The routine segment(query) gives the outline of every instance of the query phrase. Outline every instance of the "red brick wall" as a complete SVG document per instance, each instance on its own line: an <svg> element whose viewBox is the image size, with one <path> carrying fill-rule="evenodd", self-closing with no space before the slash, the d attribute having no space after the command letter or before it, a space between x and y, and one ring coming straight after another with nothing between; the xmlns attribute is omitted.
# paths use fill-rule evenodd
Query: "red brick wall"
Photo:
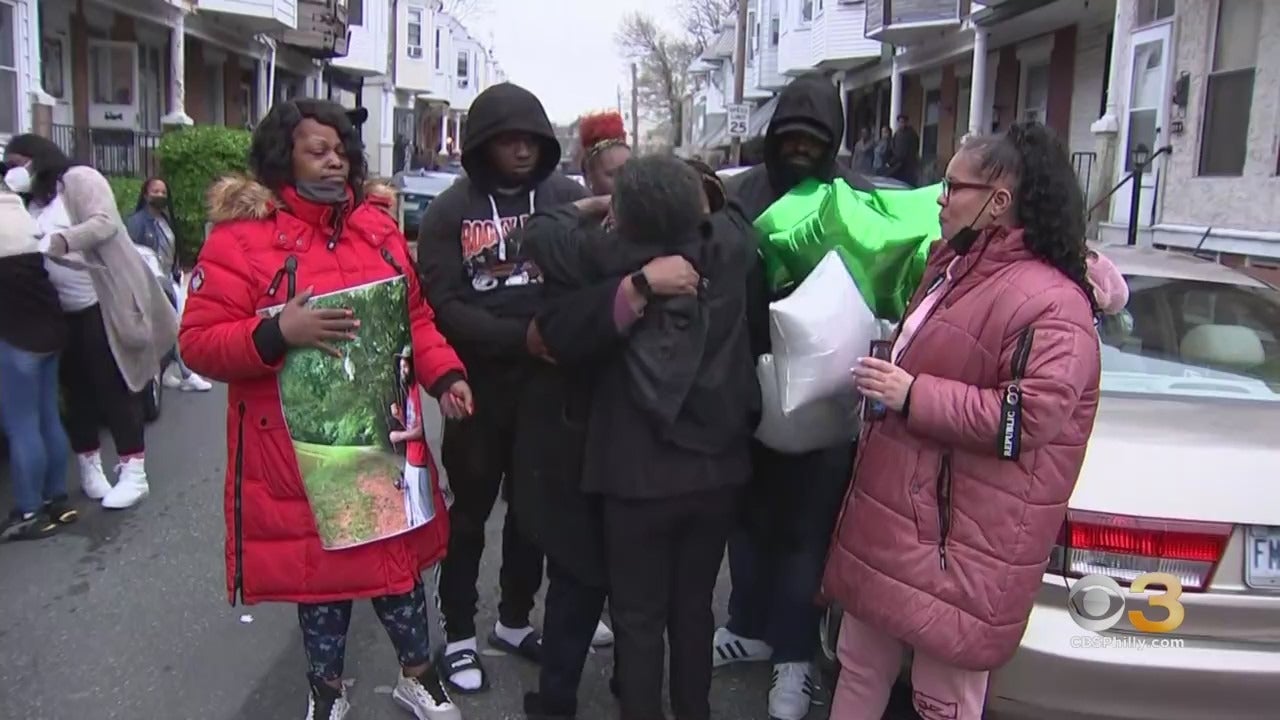
<svg viewBox="0 0 1280 720"><path fill-rule="evenodd" d="M213 121L207 113L207 99L205 67L202 44L197 38L187 35L185 39L184 73L185 79L185 111L198 124L207 124Z"/></svg>
<svg viewBox="0 0 1280 720"><path fill-rule="evenodd" d="M241 104L241 96L240 87L242 80L242 70L238 57L234 55L229 55L223 65L225 117L225 123L227 127L243 127L245 121L246 111Z"/></svg>
<svg viewBox="0 0 1280 720"><path fill-rule="evenodd" d="M1046 124L1055 130L1059 137L1065 139L1069 137L1076 48L1076 25L1058 29L1054 36L1049 72L1050 90L1048 95Z"/></svg>
<svg viewBox="0 0 1280 720"><path fill-rule="evenodd" d="M916 76L903 75L902 80L902 97L901 114L905 114L910 120L912 126L918 133L922 125L923 115L923 87ZM896 132L897 126L897 117L890 119L891 125Z"/></svg>
<svg viewBox="0 0 1280 720"><path fill-rule="evenodd" d="M958 139L955 135L956 116L959 84L955 72L955 65L949 65L943 68L941 84L941 95L938 136L938 167L940 172L944 169L955 151L955 144Z"/></svg>

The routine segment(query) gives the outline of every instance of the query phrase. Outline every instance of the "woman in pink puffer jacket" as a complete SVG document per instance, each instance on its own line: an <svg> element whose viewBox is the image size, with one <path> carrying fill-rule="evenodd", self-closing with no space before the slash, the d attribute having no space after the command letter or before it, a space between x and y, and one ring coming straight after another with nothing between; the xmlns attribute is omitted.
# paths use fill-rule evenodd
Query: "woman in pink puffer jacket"
<svg viewBox="0 0 1280 720"><path fill-rule="evenodd" d="M1098 401L1100 365L1093 285L1088 277L1081 194L1065 149L1041 125L1028 123L1000 136L968 138L948 166L940 204L944 236L951 239L936 248L893 346L892 363L865 357L853 374L865 398L888 406L884 418L864 424L852 485L835 532L823 580L823 593L846 609L838 645L842 667L833 702L831 720L880 720L907 647L914 651L912 678L916 711L925 718L980 720L989 671L1004 664L1016 650L1085 455Z"/></svg>

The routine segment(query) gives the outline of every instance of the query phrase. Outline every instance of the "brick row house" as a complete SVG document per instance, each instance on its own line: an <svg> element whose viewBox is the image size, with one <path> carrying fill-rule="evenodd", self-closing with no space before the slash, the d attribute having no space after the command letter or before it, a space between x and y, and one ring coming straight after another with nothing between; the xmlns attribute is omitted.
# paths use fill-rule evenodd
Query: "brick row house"
<svg viewBox="0 0 1280 720"><path fill-rule="evenodd" d="M156 171L154 150L165 127L205 123L247 128L257 122L273 102L302 95L324 95L320 62L346 53L346 0L40 0L0 0L0 109L0 146L10 135L33 131L49 136L73 156L111 174L143 175ZM13 55L16 81L4 81L5 61Z"/></svg>

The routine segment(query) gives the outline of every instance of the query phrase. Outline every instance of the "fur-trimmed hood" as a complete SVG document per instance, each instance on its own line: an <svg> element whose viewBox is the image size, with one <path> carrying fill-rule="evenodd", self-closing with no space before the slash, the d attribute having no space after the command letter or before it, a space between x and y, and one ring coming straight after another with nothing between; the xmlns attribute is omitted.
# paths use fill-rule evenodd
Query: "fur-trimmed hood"
<svg viewBox="0 0 1280 720"><path fill-rule="evenodd" d="M261 220L271 217L281 204L272 191L252 177L244 174L232 174L213 182L206 194L206 201L209 221L215 223L242 220ZM365 200L392 214L397 194L395 189L386 183L371 180L366 182L363 188Z"/></svg>

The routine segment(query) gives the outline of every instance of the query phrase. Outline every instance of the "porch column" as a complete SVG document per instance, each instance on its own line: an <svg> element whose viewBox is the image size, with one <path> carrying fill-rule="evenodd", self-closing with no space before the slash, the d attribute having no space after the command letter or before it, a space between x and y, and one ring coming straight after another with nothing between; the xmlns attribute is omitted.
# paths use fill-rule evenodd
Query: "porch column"
<svg viewBox="0 0 1280 720"><path fill-rule="evenodd" d="M33 59L31 63L32 85L30 89L32 118L31 131L46 138L52 136L52 110L57 101L43 89L42 39L39 32L30 33L29 57ZM29 6L31 27L40 28L40 2L31 2Z"/></svg>
<svg viewBox="0 0 1280 720"><path fill-rule="evenodd" d="M1120 119L1121 110L1118 101L1120 90L1131 78L1132 68L1127 68L1127 73L1122 76L1120 70L1124 54L1130 47L1129 43L1121 42L1132 32L1133 16L1126 9L1126 3L1117 3L1113 23L1113 40L1110 61L1110 70L1104 90L1106 102L1102 116L1089 127L1095 138L1097 156L1095 160L1096 177L1091 180L1091 197L1086 199L1089 208L1100 202L1100 207L1090 216L1086 234L1090 239L1099 239L1099 223L1109 221L1114 203L1121 200L1114 197L1104 202L1100 199L1122 175L1123 162L1118 162Z"/></svg>
<svg viewBox="0 0 1280 720"><path fill-rule="evenodd" d="M169 79L169 113L160 119L163 126L170 127L192 126L195 122L185 111L185 10L177 9L170 26Z"/></svg>
<svg viewBox="0 0 1280 720"><path fill-rule="evenodd" d="M902 83L902 70L899 54L894 54L892 61L892 69L890 81L890 127L896 128L897 120L898 116L902 113Z"/></svg>
<svg viewBox="0 0 1280 720"><path fill-rule="evenodd" d="M988 31L982 28L975 28L973 43L973 53L970 84L970 101L968 134L982 134L987 132L988 124L986 114L988 109L986 92L987 80Z"/></svg>
<svg viewBox="0 0 1280 720"><path fill-rule="evenodd" d="M439 146L438 153L448 153L448 129L449 119L447 110L441 112L439 119Z"/></svg>
<svg viewBox="0 0 1280 720"><path fill-rule="evenodd" d="M462 111L457 111L454 115L454 147L456 151L461 152L462 143L461 130Z"/></svg>

